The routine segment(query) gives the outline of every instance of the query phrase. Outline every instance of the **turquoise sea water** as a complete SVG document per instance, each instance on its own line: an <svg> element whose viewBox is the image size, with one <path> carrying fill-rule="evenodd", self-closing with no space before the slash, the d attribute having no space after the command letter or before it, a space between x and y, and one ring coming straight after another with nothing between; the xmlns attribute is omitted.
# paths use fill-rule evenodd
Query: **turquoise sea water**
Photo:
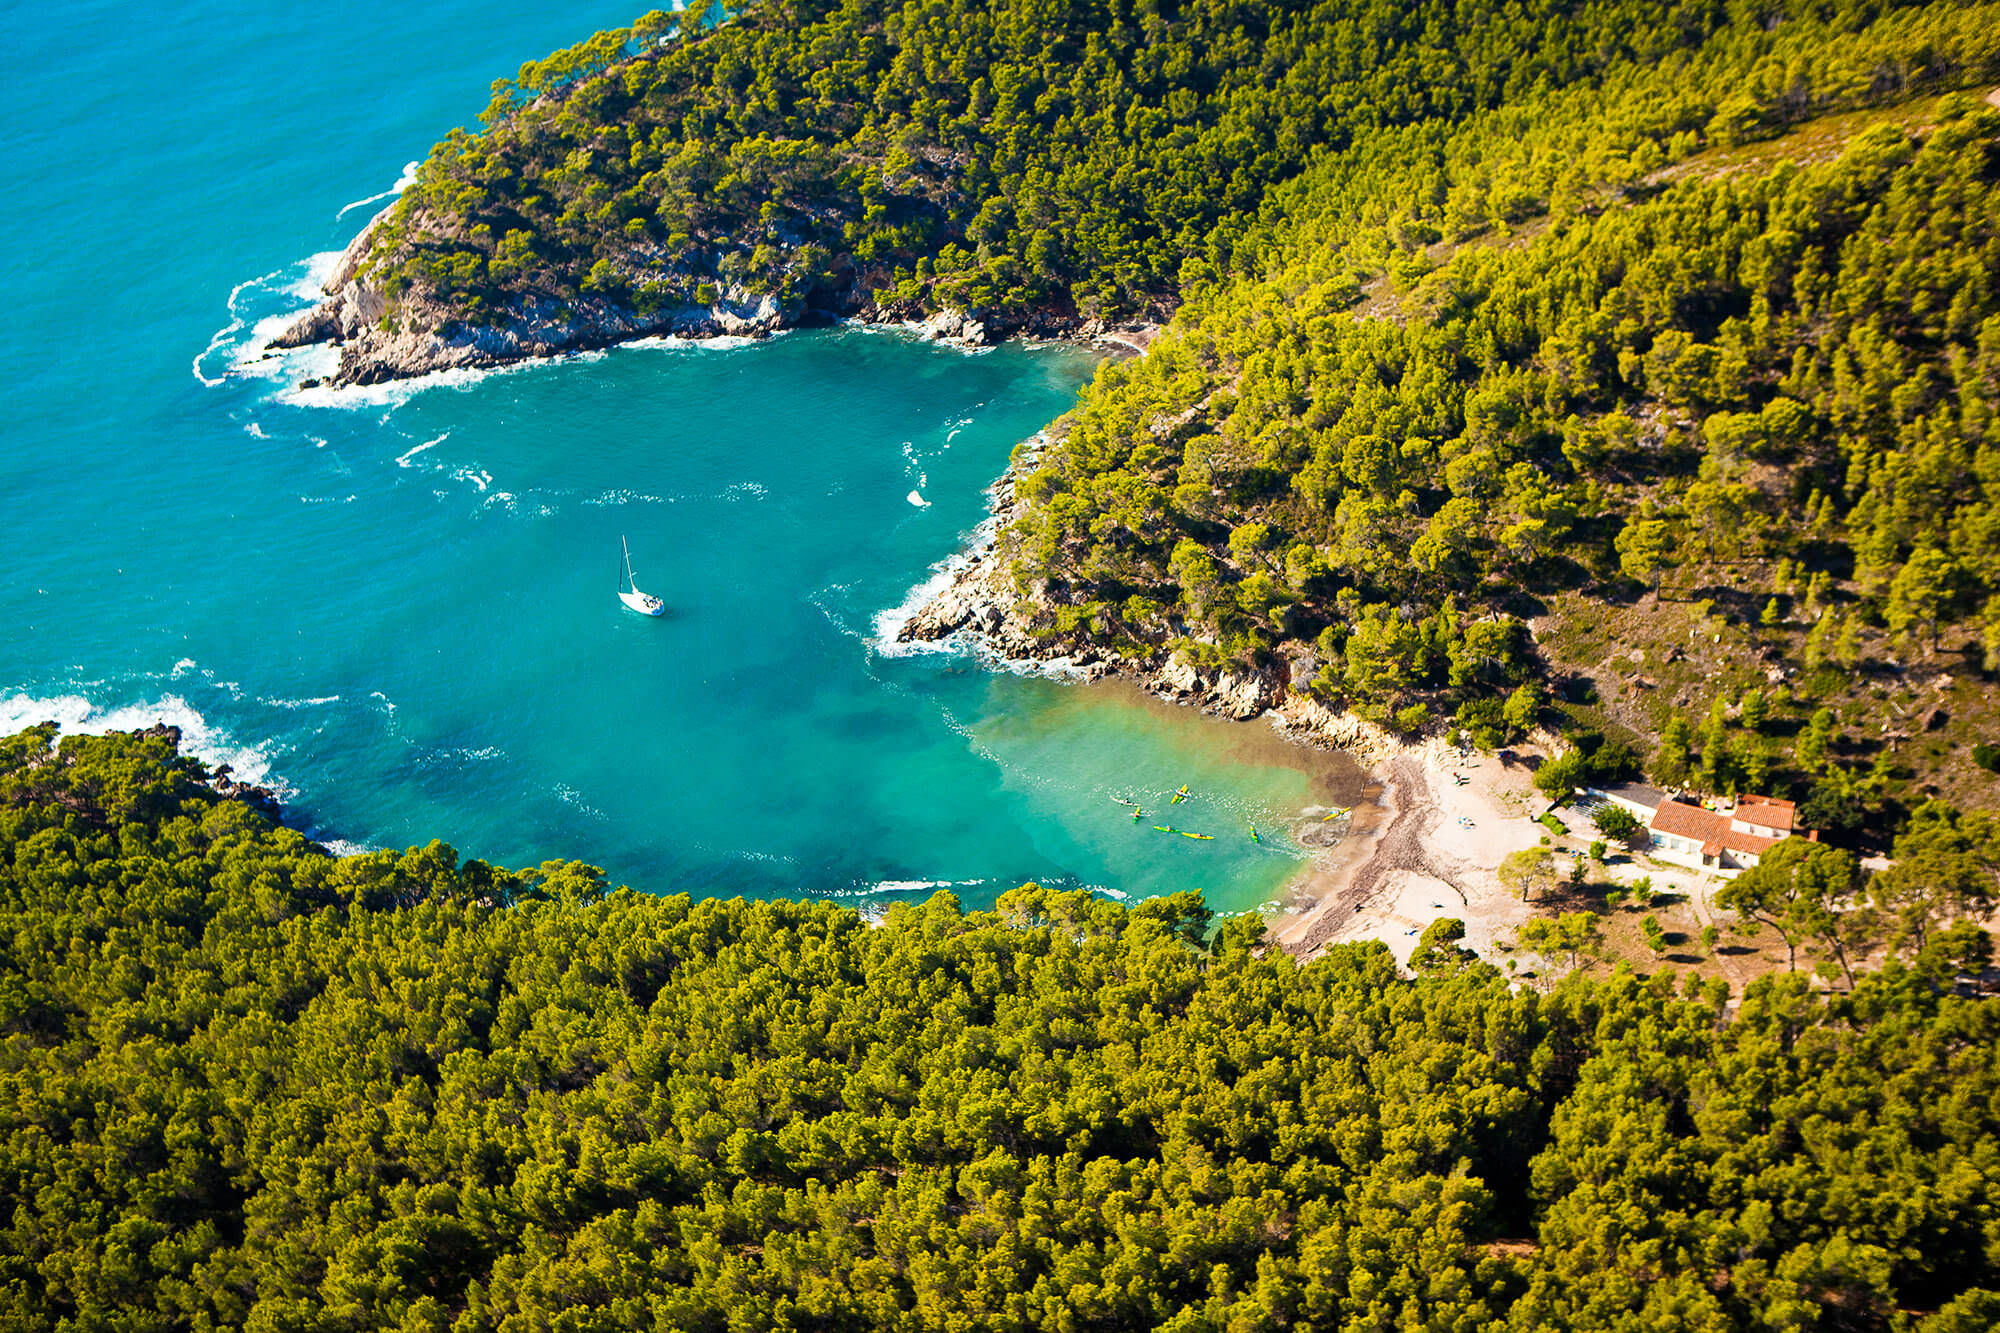
<svg viewBox="0 0 2000 1333"><path fill-rule="evenodd" d="M1228 909L1269 900L1302 862L1281 829L1311 805L1351 797L1353 774L1273 742L1267 727L1213 723L1123 691L992 673L959 656L886 652L879 629L984 516L984 490L1014 445L1067 408L1096 362L1078 349L1008 346L971 356L875 331L799 332L756 345L648 345L415 387L296 392L313 356L262 359L262 341L310 298L316 277L434 138L477 115L491 78L637 11L600 3L518 14L462 3L308 13L209 2L138 14L128 6L8 7L15 68L39 71L33 108L0 143L17 194L0 225L7 316L0 337L8 378L0 440L0 727L55 716L82 728L176 722L199 754L280 786L294 821L335 843L394 847L438 837L503 864L580 856L649 891L884 896L950 883L972 905L1028 877L1137 896L1198 886ZM669 615L647 621L615 602L621 534ZM1185 781L1195 797L1156 818L1168 791ZM1155 822L1216 835L1200 843L1153 831ZM1136 823L1114 795L1146 802Z"/></svg>

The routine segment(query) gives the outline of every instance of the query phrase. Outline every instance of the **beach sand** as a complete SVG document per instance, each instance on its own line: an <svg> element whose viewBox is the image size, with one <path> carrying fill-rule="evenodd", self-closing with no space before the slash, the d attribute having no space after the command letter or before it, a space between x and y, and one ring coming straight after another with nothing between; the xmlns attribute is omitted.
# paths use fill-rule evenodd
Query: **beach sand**
<svg viewBox="0 0 2000 1333"><path fill-rule="evenodd" d="M1527 818L1537 802L1526 767L1490 755L1462 756L1438 738L1392 757L1353 812L1348 832L1322 854L1321 861L1292 884L1285 914L1272 922L1273 940L1302 961L1333 944L1377 938L1405 964L1425 927L1438 918L1457 917L1466 923L1465 945L1491 959L1494 939L1529 919L1531 909L1499 884L1496 870L1508 853L1537 844L1544 830ZM1299 838L1310 847L1317 839L1317 825L1308 821Z"/></svg>

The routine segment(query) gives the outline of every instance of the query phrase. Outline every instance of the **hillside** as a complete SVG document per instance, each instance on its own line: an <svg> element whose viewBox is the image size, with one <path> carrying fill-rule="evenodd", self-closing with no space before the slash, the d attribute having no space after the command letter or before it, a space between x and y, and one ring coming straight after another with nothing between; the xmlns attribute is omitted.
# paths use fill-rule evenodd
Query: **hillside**
<svg viewBox="0 0 2000 1333"><path fill-rule="evenodd" d="M1257 948L1257 917L1209 925L1198 897L1181 893L1134 908L1024 885L988 913L964 913L948 894L894 909L876 930L844 907L610 894L592 867L561 862L513 873L433 845L338 859L213 786L168 733L54 739L53 725L0 741L0 1321L11 1329L750 1329L1809 1328L1967 1333L1993 1326L2000 1209L2000 1007L1939 992L1951 966L1932 949L1840 995L1815 995L1797 978L1756 983L1732 1011L1725 987L1629 974L1526 993L1444 949L1406 981L1380 946L1342 947L1309 966Z"/></svg>
<svg viewBox="0 0 2000 1333"><path fill-rule="evenodd" d="M1816 799L1817 827L1853 830L1856 802L1936 791L1990 806L2000 789L1969 751L2000 727L1991 683L2000 664L2000 454L1990 433L2000 361L1995 182L2000 114L1964 94L1843 118L1845 135L1801 131L1816 155L1688 154L1680 168L1564 207L1522 189L1515 219L1400 216L1403 243L1372 275L1342 270L1377 233L1293 255L1266 278L1209 294L1135 362L1100 374L1056 447L1017 467L1009 519L985 582L916 632L944 633L985 600L1007 608L1017 650L1058 653L1083 640L1185 689L1223 680L1254 708L1300 693L1412 731L1441 720L1495 746L1543 721L1595 745L1605 733L1649 749L1653 777L1715 791L1782 786ZM1407 155L1341 163L1322 185L1357 214L1425 194ZM1475 124L1439 154L1470 156L1499 129Z"/></svg>

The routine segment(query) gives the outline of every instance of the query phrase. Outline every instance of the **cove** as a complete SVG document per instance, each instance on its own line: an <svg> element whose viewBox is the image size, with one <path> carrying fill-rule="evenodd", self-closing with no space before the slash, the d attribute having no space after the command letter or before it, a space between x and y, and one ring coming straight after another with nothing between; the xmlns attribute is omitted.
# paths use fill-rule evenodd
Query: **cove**
<svg viewBox="0 0 2000 1333"><path fill-rule="evenodd" d="M985 491L1016 445L1065 411L1097 362L1078 348L1009 345L974 355L858 328L791 334L756 345L655 343L426 385L299 392L310 358L263 358L262 341L311 298L315 278L412 156L483 103L485 78L625 15L490 18L467 5L413 21L480 26L479 47L411 68L341 136L322 123L352 69L409 16L361 7L339 31L312 42L271 15L209 5L142 33L148 50L188 71L169 103L105 72L142 41L112 10L85 9L22 37L30 50L89 66L97 91L8 146L9 164L54 217L22 209L0 223L12 252L9 415L0 494L10 538L0 555L0 726L57 718L78 729L175 723L197 754L278 788L293 822L339 847L404 846L437 838L505 865L574 856L644 891L886 899L947 885L972 907L1027 879L1133 897L1197 887L1231 911L1272 901L1304 862L1284 826L1352 776L1340 761L1282 745L1264 726L1219 724L1124 691L998 674L963 656L884 652L877 626L984 517ZM621 536L668 615L647 621L616 602ZM116 351L79 346L67 321L86 302L122 312ZM1185 782L1194 796L1155 821L1153 801ZM292 96L273 103L267 79L282 68ZM1207 842L1155 832L1154 822L1213 835ZM356 162L355 134L374 142L372 167ZM1113 795L1147 803L1140 822Z"/></svg>

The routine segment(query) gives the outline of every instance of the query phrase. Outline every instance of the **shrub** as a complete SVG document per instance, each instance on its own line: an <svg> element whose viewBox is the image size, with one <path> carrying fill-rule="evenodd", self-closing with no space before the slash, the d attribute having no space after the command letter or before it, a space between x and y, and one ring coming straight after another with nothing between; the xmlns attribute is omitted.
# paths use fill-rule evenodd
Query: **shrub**
<svg viewBox="0 0 2000 1333"><path fill-rule="evenodd" d="M1576 787L1585 779L1585 760L1580 752L1573 750L1545 762L1536 770L1533 781L1536 788L1558 804L1565 803L1574 795Z"/></svg>
<svg viewBox="0 0 2000 1333"><path fill-rule="evenodd" d="M1593 826L1608 838L1619 840L1629 846L1633 844L1644 827L1639 819L1624 807L1608 802L1599 806L1592 812L1591 819Z"/></svg>
<svg viewBox="0 0 2000 1333"><path fill-rule="evenodd" d="M1456 711L1455 720L1478 748L1490 752L1507 743L1508 732L1503 703L1496 698L1484 697L1464 701Z"/></svg>

